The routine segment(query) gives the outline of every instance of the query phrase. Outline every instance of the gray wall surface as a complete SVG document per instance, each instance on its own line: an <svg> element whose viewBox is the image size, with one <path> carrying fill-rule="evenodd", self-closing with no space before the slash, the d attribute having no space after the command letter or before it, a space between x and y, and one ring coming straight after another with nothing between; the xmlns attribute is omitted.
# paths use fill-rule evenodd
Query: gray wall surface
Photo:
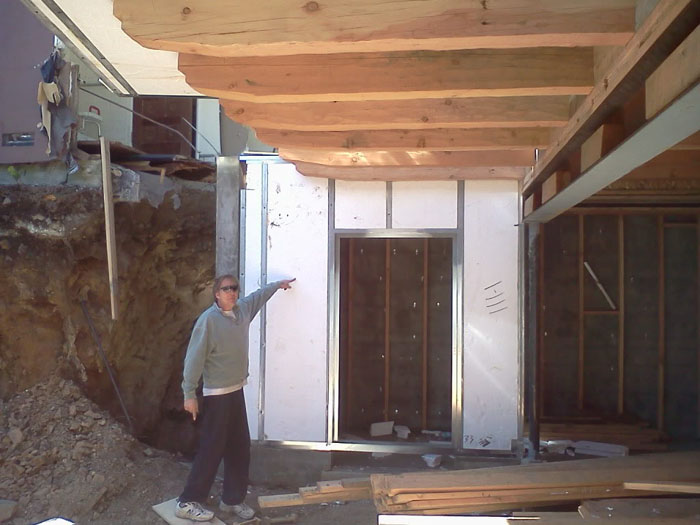
<svg viewBox="0 0 700 525"><path fill-rule="evenodd" d="M53 45L53 36L19 0L1 0L0 5L0 48L4 51L0 55L0 134L19 132L34 132L34 146L0 146L0 163L4 164L43 161L49 160L45 152L47 145L46 139L36 126L40 119L39 107L36 101L38 83L41 79L41 73L35 66L49 56Z"/></svg>

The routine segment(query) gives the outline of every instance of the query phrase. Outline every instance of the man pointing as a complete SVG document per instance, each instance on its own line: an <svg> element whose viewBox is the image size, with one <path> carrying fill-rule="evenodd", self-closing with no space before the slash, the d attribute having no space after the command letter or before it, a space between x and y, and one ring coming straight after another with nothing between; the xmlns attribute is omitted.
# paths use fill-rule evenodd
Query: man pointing
<svg viewBox="0 0 700 525"><path fill-rule="evenodd" d="M239 281L232 275L224 275L216 278L213 286L214 304L202 313L195 324L185 357L182 387L184 396L184 408L196 421L201 409L202 425L199 447L184 489L176 504L175 516L194 521L209 521L214 517L214 513L202 507L201 503L206 501L220 462L224 459L224 473L223 492L219 508L225 512L230 512L243 519L252 519L255 511L244 502L247 491L250 456L250 439L243 388L247 384L248 370L248 333L251 320L278 289L288 290L295 279L276 281L239 300ZM203 406L199 407L195 391L203 375Z"/></svg>

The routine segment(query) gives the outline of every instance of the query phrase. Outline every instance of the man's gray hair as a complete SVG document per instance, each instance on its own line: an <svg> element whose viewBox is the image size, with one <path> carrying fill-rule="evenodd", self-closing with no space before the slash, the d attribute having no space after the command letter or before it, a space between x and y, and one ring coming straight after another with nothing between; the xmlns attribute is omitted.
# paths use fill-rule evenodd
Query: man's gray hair
<svg viewBox="0 0 700 525"><path fill-rule="evenodd" d="M232 280L234 285L239 286L239 282L237 278L231 274L225 274L215 278L212 291L215 298L217 292L220 290L221 284L224 280L228 279Z"/></svg>

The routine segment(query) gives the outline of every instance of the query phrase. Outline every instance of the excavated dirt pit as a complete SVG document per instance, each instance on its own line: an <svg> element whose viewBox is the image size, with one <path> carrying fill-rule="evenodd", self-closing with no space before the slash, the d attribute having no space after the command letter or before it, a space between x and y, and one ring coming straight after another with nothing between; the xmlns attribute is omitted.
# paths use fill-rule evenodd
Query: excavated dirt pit
<svg viewBox="0 0 700 525"><path fill-rule="evenodd" d="M115 206L119 283L119 319L111 319L101 190L61 186L0 186L0 499L17 502L13 517L3 523L23 525L59 516L81 523L119 525L162 524L150 507L180 494L188 469L186 461L196 442L195 428L182 408L180 387L182 362L194 320L211 301L215 229L215 193L211 185L189 185L167 193L160 204L118 202ZM274 517L296 512L298 525L377 523L373 505L369 500L351 503L272 509L264 514ZM122 410L81 305L83 300L114 374L131 421L133 432ZM286 492L254 485L247 501L255 507L256 495ZM221 490L218 480L212 491L214 505Z"/></svg>

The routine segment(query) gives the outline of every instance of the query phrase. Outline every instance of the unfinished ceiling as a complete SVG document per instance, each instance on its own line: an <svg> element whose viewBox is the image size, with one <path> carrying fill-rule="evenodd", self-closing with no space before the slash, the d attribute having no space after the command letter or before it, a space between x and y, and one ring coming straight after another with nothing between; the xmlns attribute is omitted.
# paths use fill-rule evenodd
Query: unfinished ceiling
<svg viewBox="0 0 700 525"><path fill-rule="evenodd" d="M696 0L448 0L386 2L374 0L289 2L282 0L247 2L240 0L113 0L113 12L124 33L146 48L178 54L178 69L194 91L220 99L229 118L254 128L259 139L275 147L304 174L350 180L421 180L483 178L522 179L526 215L544 221L601 190L698 131L700 120L698 76L700 2ZM675 178L674 172L698 171L697 158L680 155L653 178ZM693 149L698 141L691 138L682 151ZM694 179L692 191L700 195L700 184ZM75 0L59 0L50 4L73 4ZM24 0L45 5L48 0Z"/></svg>
<svg viewBox="0 0 700 525"><path fill-rule="evenodd" d="M146 47L179 52L179 68L194 90L220 99L229 117L254 128L260 139L278 148L280 156L296 164L303 173L337 178L390 180L482 177L517 178L525 177L525 196L541 191L540 185L556 171L566 169L572 181L583 170L570 161L583 143L643 86L645 80L698 25L698 1L637 2L633 0L466 1L462 0L383 2L368 0L294 3L275 1L251 3L238 0L170 1L114 0L114 12L126 33ZM618 144L646 123L648 115L623 128ZM671 98L697 82L696 73ZM536 149L544 150L534 170ZM541 196L534 197L533 210L541 204ZM635 19L642 20L635 33Z"/></svg>

